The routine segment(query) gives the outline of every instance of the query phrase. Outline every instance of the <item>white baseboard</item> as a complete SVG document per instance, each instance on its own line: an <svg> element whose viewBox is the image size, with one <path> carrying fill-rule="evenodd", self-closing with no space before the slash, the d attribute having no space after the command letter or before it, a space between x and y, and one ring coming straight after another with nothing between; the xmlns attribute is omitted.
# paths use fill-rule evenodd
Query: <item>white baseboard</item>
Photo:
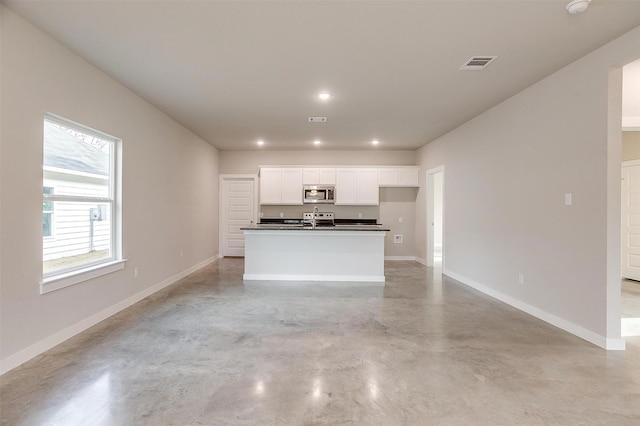
<svg viewBox="0 0 640 426"><path fill-rule="evenodd" d="M179 273L164 280L107 308L32 345L12 355L0 360L0 375L1 375L21 365L35 357L108 318L140 301L158 291L174 283L201 268L219 259L219 255L216 255L184 270Z"/></svg>
<svg viewBox="0 0 640 426"><path fill-rule="evenodd" d="M365 283L373 285L379 285L384 286L385 280L385 275L320 275L286 274L243 274L243 280L250 281L299 281L322 282L344 282Z"/></svg>
<svg viewBox="0 0 640 426"><path fill-rule="evenodd" d="M446 269L442 273L466 285L484 293L492 297L559 328L587 341L608 350L625 350L625 341L622 339L611 339L593 332L571 322L536 307L523 302L496 290L486 286L450 270Z"/></svg>
<svg viewBox="0 0 640 426"><path fill-rule="evenodd" d="M417 262L425 266L427 266L427 263L425 259L420 258L416 257L415 260Z"/></svg>
<svg viewBox="0 0 640 426"><path fill-rule="evenodd" d="M415 261L417 257L413 256L385 256L384 259L386 261Z"/></svg>

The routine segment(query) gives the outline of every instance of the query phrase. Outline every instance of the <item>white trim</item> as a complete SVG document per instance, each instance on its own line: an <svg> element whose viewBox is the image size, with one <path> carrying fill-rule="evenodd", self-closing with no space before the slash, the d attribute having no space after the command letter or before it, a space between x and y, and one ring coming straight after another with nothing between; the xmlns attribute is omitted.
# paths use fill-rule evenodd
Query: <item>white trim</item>
<svg viewBox="0 0 640 426"><path fill-rule="evenodd" d="M633 160L623 161L622 163L622 167L627 167L631 166L640 165L640 159L635 159L637 160Z"/></svg>
<svg viewBox="0 0 640 426"><path fill-rule="evenodd" d="M43 200L55 202L70 202L108 204L111 218L109 228L110 242L109 240L110 257L94 262L90 262L61 270L44 274L40 284L40 293L43 294L76 284L123 269L125 261L122 257L122 178L122 139L113 136L68 119L45 112L43 124L50 123L60 127L65 127L102 140L108 143L109 172L107 176L52 167L43 165L43 172L51 171L73 175L78 175L106 180L108 184L108 196L92 196L54 193L50 194L43 194ZM48 237L43 237L43 241Z"/></svg>
<svg viewBox="0 0 640 426"><path fill-rule="evenodd" d="M112 198L95 196L77 196L73 195L43 194L43 200L55 202L67 202L90 203L113 203L115 202Z"/></svg>
<svg viewBox="0 0 640 426"><path fill-rule="evenodd" d="M252 281L292 281L333 282L365 282L376 283L375 286L384 286L385 279L384 275L380 276L376 275L367 276L361 275L311 275L269 274L243 274L243 280Z"/></svg>
<svg viewBox="0 0 640 426"><path fill-rule="evenodd" d="M416 257L415 260L417 262L425 266L427 266L427 263L425 259L420 258Z"/></svg>
<svg viewBox="0 0 640 426"><path fill-rule="evenodd" d="M401 164L395 165L354 165L338 164L330 165L332 164L316 165L311 164L303 165L293 165L289 164L285 165L270 164L268 165L258 165L258 169L265 168L337 168L365 168L369 169L378 168L387 168L410 167L420 167L416 165Z"/></svg>
<svg viewBox="0 0 640 426"><path fill-rule="evenodd" d="M219 259L218 254L191 267L117 303L54 334L20 351L0 360L0 375L1 375L19 366L50 349L58 345L104 320L131 306L158 291L174 283L197 270L202 268Z"/></svg>
<svg viewBox="0 0 640 426"><path fill-rule="evenodd" d="M123 269L127 259L123 259L103 263L78 270L74 270L69 272L46 277L40 282L40 294L44 294L86 281L92 279Z"/></svg>
<svg viewBox="0 0 640 426"><path fill-rule="evenodd" d="M434 175L438 173L442 173L442 188L443 192L442 207L442 227L443 231L442 254L442 267L444 270L444 253L445 237L444 233L445 197L444 193L445 187L445 166L443 165L426 170L425 190L426 192L425 198L426 218L426 249L425 253L426 257L426 261L424 264L428 267L434 267L434 237L433 226L431 225L434 221L435 212L434 207L435 192L434 179Z"/></svg>
<svg viewBox="0 0 640 426"><path fill-rule="evenodd" d="M466 277L449 270L443 270L443 274L496 299L557 327L589 342L608 350L625 350L625 343L624 339L611 339L593 332L573 323L534 306L528 304Z"/></svg>
<svg viewBox="0 0 640 426"><path fill-rule="evenodd" d="M43 166L43 171L57 173L66 174L76 176L91 178L101 180L109 180L110 177L108 176L85 172L62 168L49 166Z"/></svg>
<svg viewBox="0 0 640 426"><path fill-rule="evenodd" d="M225 190L224 183L226 181L241 180L247 180L252 179L254 188L254 202L252 224L258 224L259 206L258 202L259 186L259 180L258 175L252 174L221 174L219 177L219 209L218 213L219 221L219 249L218 251L221 257L224 257L224 245L227 234L227 224L226 217L224 213L227 207L227 194Z"/></svg>
<svg viewBox="0 0 640 426"><path fill-rule="evenodd" d="M385 256L384 259L386 261L415 261L417 260L415 256Z"/></svg>

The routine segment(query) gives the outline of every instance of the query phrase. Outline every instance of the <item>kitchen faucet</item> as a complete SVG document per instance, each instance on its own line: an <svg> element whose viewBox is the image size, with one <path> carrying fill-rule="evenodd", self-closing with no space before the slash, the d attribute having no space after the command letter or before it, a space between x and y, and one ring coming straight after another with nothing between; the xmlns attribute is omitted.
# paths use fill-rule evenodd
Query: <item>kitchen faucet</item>
<svg viewBox="0 0 640 426"><path fill-rule="evenodd" d="M316 216L318 212L318 206L314 206L313 210L312 225L312 229L316 229Z"/></svg>

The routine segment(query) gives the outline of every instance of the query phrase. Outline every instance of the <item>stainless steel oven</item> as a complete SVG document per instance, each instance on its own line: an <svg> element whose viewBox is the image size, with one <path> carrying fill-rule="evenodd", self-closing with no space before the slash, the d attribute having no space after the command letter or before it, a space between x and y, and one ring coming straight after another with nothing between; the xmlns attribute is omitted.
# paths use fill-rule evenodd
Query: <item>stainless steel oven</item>
<svg viewBox="0 0 640 426"><path fill-rule="evenodd" d="M303 190L303 202L307 204L319 203L332 204L335 202L335 186L307 185L305 185Z"/></svg>

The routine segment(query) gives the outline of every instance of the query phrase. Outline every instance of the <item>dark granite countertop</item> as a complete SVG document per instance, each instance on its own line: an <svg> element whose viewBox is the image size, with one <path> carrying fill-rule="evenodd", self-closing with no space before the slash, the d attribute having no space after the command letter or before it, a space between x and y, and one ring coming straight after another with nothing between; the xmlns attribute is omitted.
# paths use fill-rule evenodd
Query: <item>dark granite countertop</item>
<svg viewBox="0 0 640 426"><path fill-rule="evenodd" d="M314 229L312 226L289 224L259 224L252 226L239 228L242 230L278 230L301 231L390 231L390 229L386 228L382 225L369 225L365 224L357 225L349 225L347 224L331 226L318 226Z"/></svg>
<svg viewBox="0 0 640 426"><path fill-rule="evenodd" d="M253 226L240 228L243 230L301 230L324 231L391 231L382 225L377 223L376 219L335 219L333 225L322 223L317 225L315 229L309 225L304 223L302 219L294 218L262 218L259 224Z"/></svg>

